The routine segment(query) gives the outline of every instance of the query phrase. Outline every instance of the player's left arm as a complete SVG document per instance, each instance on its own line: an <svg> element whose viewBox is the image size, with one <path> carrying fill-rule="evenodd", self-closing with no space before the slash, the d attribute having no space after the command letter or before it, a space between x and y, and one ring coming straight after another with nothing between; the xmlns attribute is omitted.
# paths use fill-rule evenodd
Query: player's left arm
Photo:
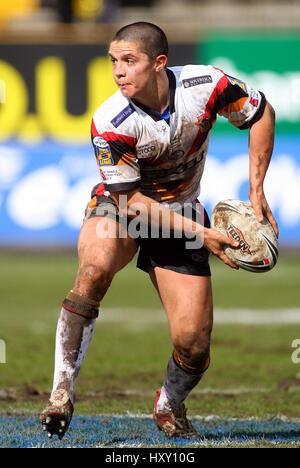
<svg viewBox="0 0 300 468"><path fill-rule="evenodd" d="M264 181L268 168L272 154L274 142L275 111L267 101L263 93L255 90L246 83L237 78L227 75L220 70L216 69L215 74L218 75L218 81L214 88L209 100L210 108L207 109L211 115L218 114L228 119L231 124L242 130L249 129L249 151L250 163L249 186L249 199L256 213L258 219L261 223L264 216L268 219L277 235L278 235L278 227L267 201L264 192Z"/></svg>
<svg viewBox="0 0 300 468"><path fill-rule="evenodd" d="M249 136L249 155L250 161L249 184L249 199L256 213L258 220L262 223L264 215L268 219L277 235L278 237L278 226L267 201L264 192L264 181L269 165L273 150L274 142L275 112L272 106L267 102L262 116L250 127Z"/></svg>

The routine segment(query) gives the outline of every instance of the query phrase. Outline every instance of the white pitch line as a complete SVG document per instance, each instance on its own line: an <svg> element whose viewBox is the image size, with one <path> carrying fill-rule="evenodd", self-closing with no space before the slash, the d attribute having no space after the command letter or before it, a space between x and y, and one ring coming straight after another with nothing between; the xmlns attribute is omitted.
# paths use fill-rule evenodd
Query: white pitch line
<svg viewBox="0 0 300 468"><path fill-rule="evenodd" d="M277 309L269 310L233 309L231 310L216 310L215 315L215 322L222 324L256 324L260 325L267 324L300 324L300 309Z"/></svg>
<svg viewBox="0 0 300 468"><path fill-rule="evenodd" d="M253 325L277 325L300 324L300 308L288 309L264 309L260 310L256 309L216 309L214 313L214 322L217 324L230 324ZM106 322L123 322L133 328L143 328L147 326L164 323L167 321L163 309L142 309L132 308L128 309L114 308L109 309L103 308L101 311L101 320L97 323Z"/></svg>

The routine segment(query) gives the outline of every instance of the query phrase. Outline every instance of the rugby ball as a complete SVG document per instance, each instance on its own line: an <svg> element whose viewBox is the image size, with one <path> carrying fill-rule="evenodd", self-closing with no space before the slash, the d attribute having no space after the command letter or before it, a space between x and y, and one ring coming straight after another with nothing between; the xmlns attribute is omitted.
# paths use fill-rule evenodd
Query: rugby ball
<svg viewBox="0 0 300 468"><path fill-rule="evenodd" d="M226 246L224 250L228 257L232 260L241 268L248 271L258 273L270 271L276 265L278 258L278 243L276 235L269 221L265 217L262 223L259 223L255 214L254 210L249 202L244 202L240 200L229 199L221 201L215 206L212 216L212 227L231 238L239 242L239 247L235 249Z"/></svg>

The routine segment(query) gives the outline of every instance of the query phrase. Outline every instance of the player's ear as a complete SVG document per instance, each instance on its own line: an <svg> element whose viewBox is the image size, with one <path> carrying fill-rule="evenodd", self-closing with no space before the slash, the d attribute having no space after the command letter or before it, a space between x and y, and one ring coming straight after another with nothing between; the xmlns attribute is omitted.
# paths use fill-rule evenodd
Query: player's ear
<svg viewBox="0 0 300 468"><path fill-rule="evenodd" d="M156 57L155 62L155 68L156 72L158 72L166 68L168 59L166 55L160 55Z"/></svg>

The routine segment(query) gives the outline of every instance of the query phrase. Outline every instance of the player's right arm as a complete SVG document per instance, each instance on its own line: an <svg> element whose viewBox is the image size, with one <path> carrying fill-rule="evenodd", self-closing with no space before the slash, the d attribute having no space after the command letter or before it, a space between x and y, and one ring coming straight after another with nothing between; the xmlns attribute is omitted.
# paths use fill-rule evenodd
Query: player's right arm
<svg viewBox="0 0 300 468"><path fill-rule="evenodd" d="M192 237L197 236L201 242L212 254L216 256L227 265L238 270L238 266L231 260L227 256L224 251L224 247L229 245L233 247L238 247L239 243L222 234L217 230L210 228L206 228L190 219L179 214L171 210L166 206L144 195L137 189L130 191L123 191L110 193L125 215L132 219L138 216L141 221L147 224L151 224L155 229L164 227L163 220L168 219L170 231L180 234L184 231L185 235Z"/></svg>

